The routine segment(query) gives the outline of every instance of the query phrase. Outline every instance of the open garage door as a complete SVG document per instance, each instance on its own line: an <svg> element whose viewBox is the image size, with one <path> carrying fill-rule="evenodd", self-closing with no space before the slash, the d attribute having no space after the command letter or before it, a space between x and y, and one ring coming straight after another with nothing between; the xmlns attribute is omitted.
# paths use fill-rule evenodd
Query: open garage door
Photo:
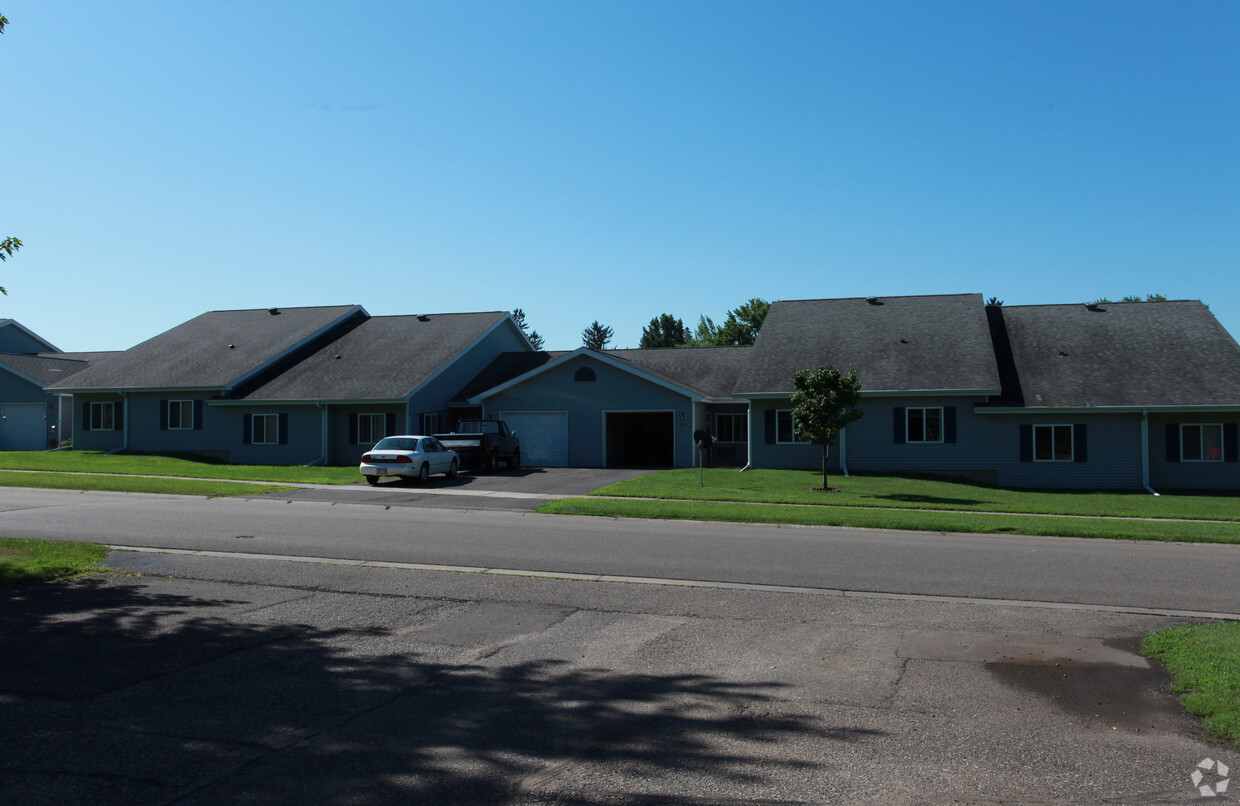
<svg viewBox="0 0 1240 806"><path fill-rule="evenodd" d="M661 468L674 466L674 412L606 412L606 466L611 467L642 467Z"/></svg>
<svg viewBox="0 0 1240 806"><path fill-rule="evenodd" d="M517 435L520 441L521 459L523 465L534 467L566 467L568 463L568 427L567 412L501 412L500 416Z"/></svg>

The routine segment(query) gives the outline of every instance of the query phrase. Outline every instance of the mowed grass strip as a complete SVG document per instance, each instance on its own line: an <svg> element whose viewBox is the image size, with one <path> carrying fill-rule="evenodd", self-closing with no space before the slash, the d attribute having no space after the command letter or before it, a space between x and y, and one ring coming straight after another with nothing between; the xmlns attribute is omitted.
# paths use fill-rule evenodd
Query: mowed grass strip
<svg viewBox="0 0 1240 806"><path fill-rule="evenodd" d="M1145 638L1141 647L1143 654L1164 662L1172 678L1172 690L1181 693L1180 701L1189 712L1203 718L1203 727L1214 735L1240 748L1240 622L1222 622L1171 628L1153 633Z"/></svg>
<svg viewBox="0 0 1240 806"><path fill-rule="evenodd" d="M51 452L0 452L0 470L29 470L55 472L102 473L133 475L156 475L230 480L279 482L293 484L353 484L362 480L356 466L330 467L241 465L228 464L202 457L129 453L121 454L68 450Z"/></svg>
<svg viewBox="0 0 1240 806"><path fill-rule="evenodd" d="M100 565L109 550L106 546L84 543L0 538L0 587L78 576L100 570Z"/></svg>
<svg viewBox="0 0 1240 806"><path fill-rule="evenodd" d="M133 476L0 471L0 486L49 489L154 493L213 497L268 494L296 489L292 486L250 484L225 481L205 481L186 479L152 478Z"/></svg>
<svg viewBox="0 0 1240 806"><path fill-rule="evenodd" d="M1101 491L1021 490L1000 488L949 479L893 475L831 474L827 482L841 492L823 493L812 490L822 484L820 471L763 470L705 469L699 484L699 470L685 468L656 472L610 485L590 493L597 496L626 496L650 498L794 504L836 507L862 507L1007 512L1013 513L1240 521L1240 496L1233 492L1183 494L1169 490L1156 497L1144 491Z"/></svg>
<svg viewBox="0 0 1240 806"><path fill-rule="evenodd" d="M1217 543L1240 543L1240 524L1228 523L1040 516L1036 515L865 509L853 507L801 506L723 502L652 500L626 500L603 498L574 498L548 502L537 509L543 514L570 514L596 516L671 519L788 525L831 526L942 532L1019 534L1028 535Z"/></svg>

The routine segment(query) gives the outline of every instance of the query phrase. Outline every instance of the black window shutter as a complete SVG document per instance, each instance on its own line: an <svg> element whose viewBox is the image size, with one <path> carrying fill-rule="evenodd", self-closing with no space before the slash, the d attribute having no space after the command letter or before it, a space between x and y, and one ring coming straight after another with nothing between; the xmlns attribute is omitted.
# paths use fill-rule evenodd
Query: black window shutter
<svg viewBox="0 0 1240 806"><path fill-rule="evenodd" d="M385 436L396 434L396 414L388 412L386 416L385 429Z"/></svg>
<svg viewBox="0 0 1240 806"><path fill-rule="evenodd" d="M359 444L358 423L358 413L350 413L348 416L348 444L353 445Z"/></svg>
<svg viewBox="0 0 1240 806"><path fill-rule="evenodd" d="M765 426L765 444L776 444L776 439L777 419L776 410L772 409L765 410L764 422Z"/></svg>
<svg viewBox="0 0 1240 806"><path fill-rule="evenodd" d="M124 400L117 402L114 407L113 430L123 430L124 424Z"/></svg>
<svg viewBox="0 0 1240 806"><path fill-rule="evenodd" d="M278 444L284 445L289 443L288 422L288 413L280 413L278 416Z"/></svg>
<svg viewBox="0 0 1240 806"><path fill-rule="evenodd" d="M159 422L159 430L168 430L169 424L169 401L165 399L160 401Z"/></svg>
<svg viewBox="0 0 1240 806"><path fill-rule="evenodd" d="M944 442L953 444L957 442L956 427L956 407L952 406L948 406L943 408L944 424Z"/></svg>
<svg viewBox="0 0 1240 806"><path fill-rule="evenodd" d="M1019 434L1019 449L1021 462L1032 462L1034 458L1033 453L1033 424L1021 424Z"/></svg>
<svg viewBox="0 0 1240 806"><path fill-rule="evenodd" d="M84 402L83 405L82 428L83 431L91 431L91 404L88 402Z"/></svg>
<svg viewBox="0 0 1240 806"><path fill-rule="evenodd" d="M1178 423L1168 423L1165 428L1166 440L1166 462L1180 462L1180 427Z"/></svg>
<svg viewBox="0 0 1240 806"><path fill-rule="evenodd" d="M1236 462L1240 461L1240 427L1235 423L1225 423L1223 426L1223 437L1224 461L1229 462Z"/></svg>
<svg viewBox="0 0 1240 806"><path fill-rule="evenodd" d="M893 410L893 442L896 444L906 444L906 411L905 407L895 407Z"/></svg>
<svg viewBox="0 0 1240 806"><path fill-rule="evenodd" d="M203 420L204 404L202 400L195 400L193 403L193 415L194 419L193 428L195 430L203 430Z"/></svg>
<svg viewBox="0 0 1240 806"><path fill-rule="evenodd" d="M252 429L253 415L248 413L243 415L243 438L242 443L245 445L252 445Z"/></svg>
<svg viewBox="0 0 1240 806"><path fill-rule="evenodd" d="M1084 463L1088 461L1087 439L1087 426L1084 424L1077 424L1073 426L1073 450L1074 462L1080 463Z"/></svg>

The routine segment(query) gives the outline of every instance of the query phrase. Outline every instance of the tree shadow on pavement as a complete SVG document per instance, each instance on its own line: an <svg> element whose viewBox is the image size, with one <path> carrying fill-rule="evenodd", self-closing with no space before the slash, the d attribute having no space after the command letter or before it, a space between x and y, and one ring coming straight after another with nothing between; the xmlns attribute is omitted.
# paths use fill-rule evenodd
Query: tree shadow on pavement
<svg viewBox="0 0 1240 806"><path fill-rule="evenodd" d="M141 583L112 580L31 586L0 591L0 634L5 656L0 672L0 788L5 803L179 804L600 803L650 804L694 801L639 793L592 793L560 779L564 770L581 766L644 782L704 775L721 787L760 790L771 771L805 765L780 753L780 744L791 740L860 741L874 733L780 712L779 683L736 682L701 674L646 674L576 666L560 660L454 662L451 652L412 648L418 636L387 629L319 629L295 623L257 623L238 618L247 602L154 592Z"/></svg>

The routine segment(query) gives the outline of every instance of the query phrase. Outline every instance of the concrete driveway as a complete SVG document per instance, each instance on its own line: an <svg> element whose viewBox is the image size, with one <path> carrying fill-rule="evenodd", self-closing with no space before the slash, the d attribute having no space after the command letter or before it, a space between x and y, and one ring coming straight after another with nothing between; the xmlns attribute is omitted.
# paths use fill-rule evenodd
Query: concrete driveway
<svg viewBox="0 0 1240 806"><path fill-rule="evenodd" d="M433 476L425 485L389 479L372 488L359 478L356 485L342 486L321 485L297 491L272 494L282 499L381 504L387 506L434 506L479 509L534 509L542 503L553 498L581 496L601 487L656 471L648 469L578 468L524 468L514 471L502 469L494 473L464 471L452 480L441 475Z"/></svg>

